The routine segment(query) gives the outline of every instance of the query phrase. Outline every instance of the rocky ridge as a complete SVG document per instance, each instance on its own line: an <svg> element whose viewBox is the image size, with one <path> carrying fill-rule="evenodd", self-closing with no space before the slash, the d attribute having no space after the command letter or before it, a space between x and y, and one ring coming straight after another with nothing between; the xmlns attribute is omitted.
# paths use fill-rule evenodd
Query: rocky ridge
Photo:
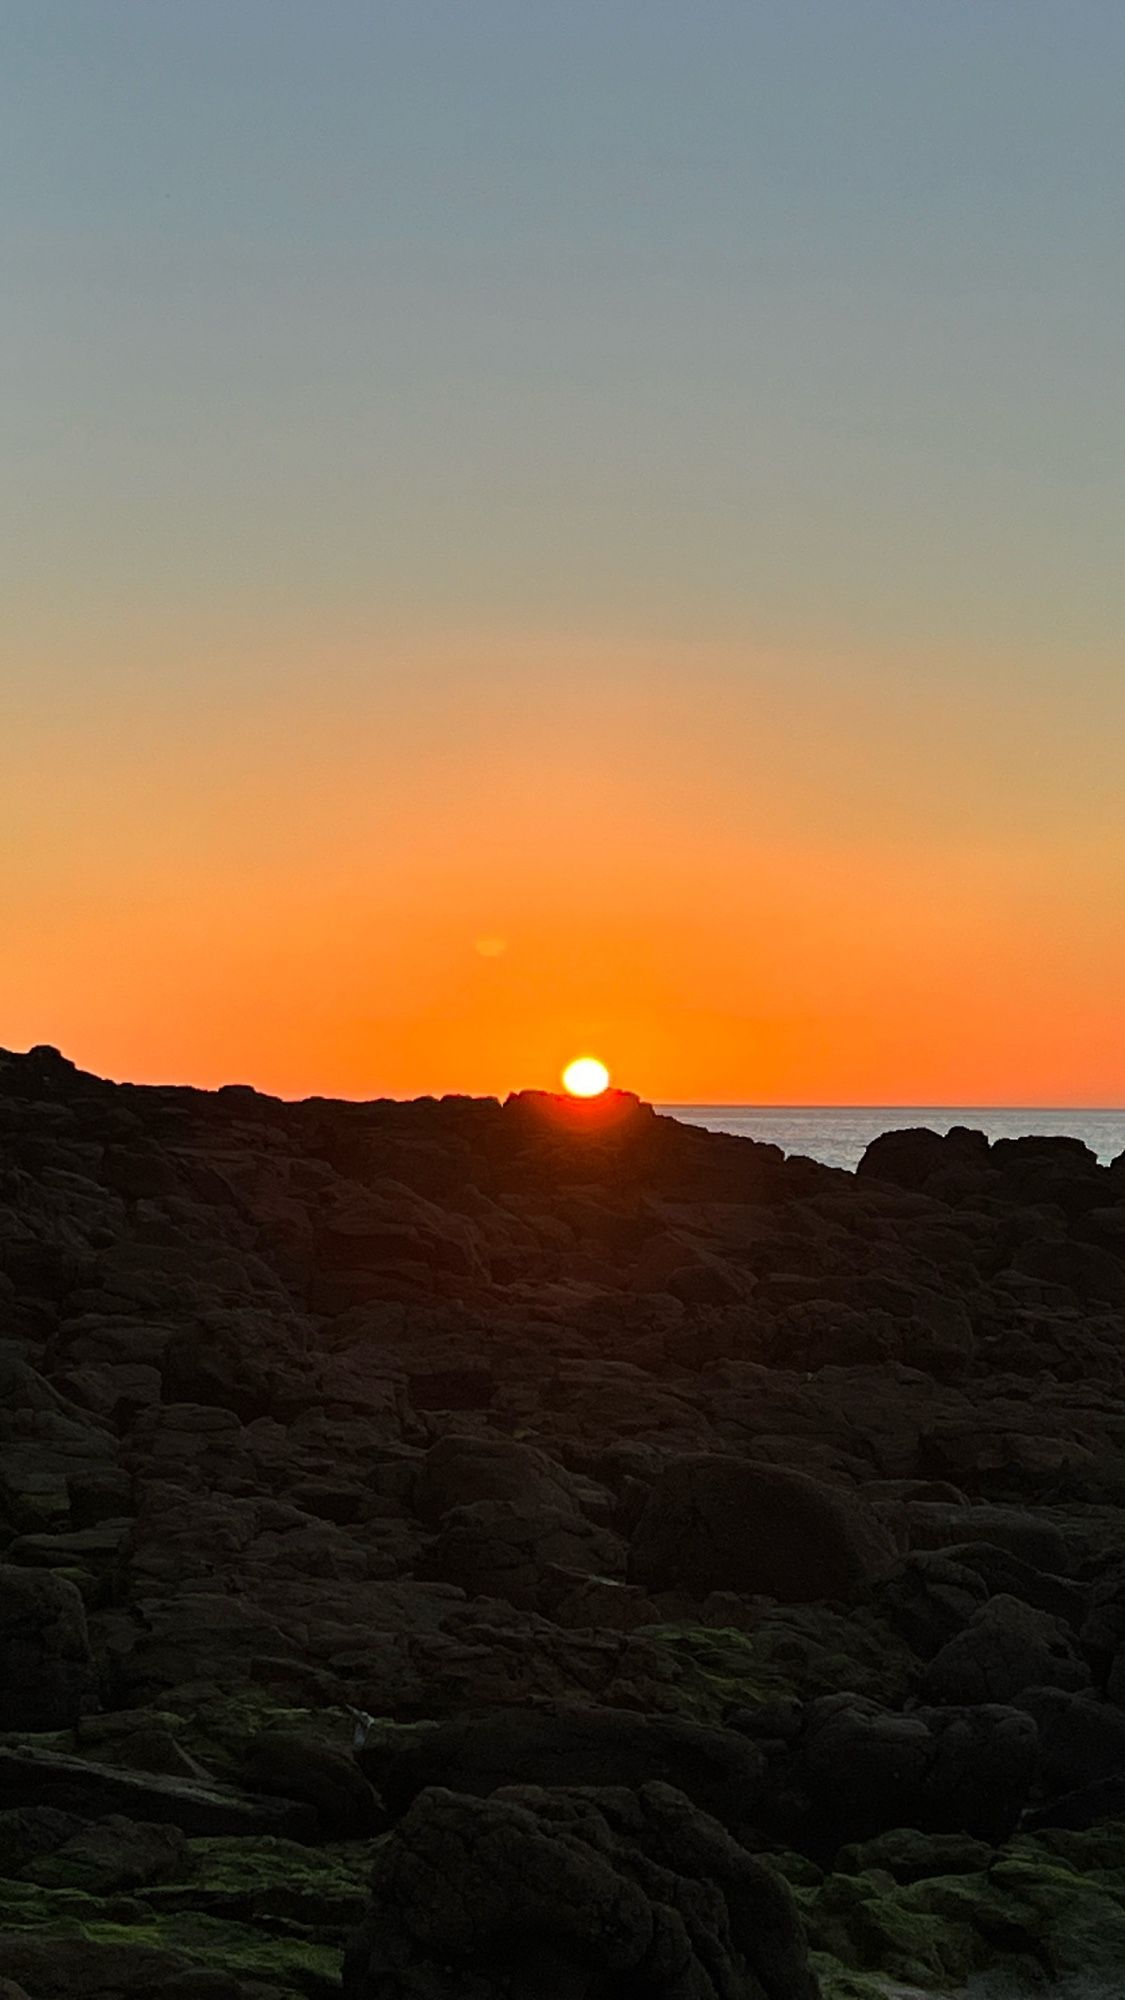
<svg viewBox="0 0 1125 2000"><path fill-rule="evenodd" d="M541 1096L358 1104L110 1084L41 1049L0 1060L0 1995L33 2000L296 2000L572 2000L864 2000L881 1993L952 1993L982 1979L1028 1995L1125 1968L1125 1161L1103 1168L1080 1142L894 1132L872 1144L855 1176L672 1121L621 1094L589 1106Z"/></svg>

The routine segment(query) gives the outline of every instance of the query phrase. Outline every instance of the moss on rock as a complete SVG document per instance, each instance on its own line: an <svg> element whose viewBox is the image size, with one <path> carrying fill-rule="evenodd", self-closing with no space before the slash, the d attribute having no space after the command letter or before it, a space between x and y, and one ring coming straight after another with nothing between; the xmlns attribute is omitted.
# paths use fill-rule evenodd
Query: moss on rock
<svg viewBox="0 0 1125 2000"><path fill-rule="evenodd" d="M809 1700L828 1693L854 1692L893 1706L904 1700L917 1676L918 1663L906 1646L866 1609L849 1615L822 1606L793 1606L770 1611L751 1629L673 1624L641 1628L641 1636L671 1654L678 1670L674 1684L677 1708L698 1720L719 1721L730 1708L786 1699Z"/></svg>
<svg viewBox="0 0 1125 2000"><path fill-rule="evenodd" d="M1081 1834L1022 1836L990 1857L986 1866L964 1872L926 1875L898 1882L887 1867L829 1875L819 1887L795 1886L828 2000L865 2000L903 1983L920 1991L945 1993L986 1972L1003 1969L1016 1992L1031 1992L1078 1975L1120 1982L1125 1991L1125 1826L1103 1826ZM904 1848L916 1864L909 1830L904 1830Z"/></svg>

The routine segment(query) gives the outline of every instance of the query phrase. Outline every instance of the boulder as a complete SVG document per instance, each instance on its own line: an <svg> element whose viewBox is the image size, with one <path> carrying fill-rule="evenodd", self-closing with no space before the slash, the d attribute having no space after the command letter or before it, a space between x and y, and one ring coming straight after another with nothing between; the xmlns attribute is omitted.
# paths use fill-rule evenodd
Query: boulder
<svg viewBox="0 0 1125 2000"><path fill-rule="evenodd" d="M1013 1257L1013 1268L1021 1273L1065 1288L1083 1302L1105 1302L1117 1307L1125 1306L1125 1262L1107 1249L1071 1238L1057 1239L1032 1239L1020 1246Z"/></svg>
<svg viewBox="0 0 1125 2000"><path fill-rule="evenodd" d="M387 1821L380 1800L350 1754L294 1730L280 1728L260 1732L251 1739L244 1756L244 1780L255 1793L305 1802L315 1809L322 1834L331 1839L368 1838L383 1831Z"/></svg>
<svg viewBox="0 0 1125 2000"><path fill-rule="evenodd" d="M973 1172L988 1164L990 1149L986 1134L958 1125L943 1136L926 1127L908 1128L887 1132L868 1143L856 1169L857 1177L888 1182L905 1189L920 1190L936 1175L950 1171Z"/></svg>
<svg viewBox="0 0 1125 2000"><path fill-rule="evenodd" d="M1117 1774L1101 1778L1085 1786L1064 1794L1029 1814L1025 1823L1030 1831L1053 1828L1081 1831L1105 1821L1119 1822L1125 1819L1125 1775Z"/></svg>
<svg viewBox="0 0 1125 2000"><path fill-rule="evenodd" d="M50 1806L28 1805L0 1809L0 1877L14 1877L41 1855L50 1854L85 1828L87 1822L79 1816Z"/></svg>
<svg viewBox="0 0 1125 2000"><path fill-rule="evenodd" d="M1125 1713L1115 1706L1079 1692L1068 1692L1055 1687L1030 1687L1014 1700L1014 1705L1023 1709L1035 1719L1039 1737L1041 1785L1053 1794L1069 1792L1125 1772Z"/></svg>
<svg viewBox="0 0 1125 2000"><path fill-rule="evenodd" d="M308 1805L245 1794L230 1788L136 1773L37 1747L0 1746L0 1802L8 1807L46 1804L91 1819L116 1813L145 1822L178 1827L189 1837L263 1833L298 1839L310 1837L315 1830L315 1816Z"/></svg>
<svg viewBox="0 0 1125 2000"><path fill-rule="evenodd" d="M572 1512L541 1506L529 1512L511 1501L480 1501L454 1509L444 1516L437 1538L415 1571L421 1577L458 1585L471 1597L498 1597L516 1606L539 1607L547 1567L557 1564L573 1571L598 1574L620 1570L623 1549L613 1536Z"/></svg>
<svg viewBox="0 0 1125 2000"><path fill-rule="evenodd" d="M985 1582L971 1569L941 1551L918 1551L905 1557L871 1584L866 1597L891 1627L922 1660L930 1659L966 1628L989 1599Z"/></svg>
<svg viewBox="0 0 1125 2000"><path fill-rule="evenodd" d="M1033 1569L1051 1575L1063 1575L1070 1566L1066 1540L1056 1525L1023 1508L983 1504L964 1506L935 1501L909 1500L903 1506L911 1548L949 1550L971 1543L986 1543L1008 1552Z"/></svg>
<svg viewBox="0 0 1125 2000"><path fill-rule="evenodd" d="M993 1859L993 1850L989 1844L958 1833L922 1833L911 1826L893 1829L871 1840L842 1848L834 1861L835 1872L846 1874L865 1874L875 1869L889 1874L898 1882L906 1883L961 1874L971 1875L985 1872Z"/></svg>
<svg viewBox="0 0 1125 2000"><path fill-rule="evenodd" d="M50 1731L72 1727L81 1714L97 1705L97 1676L88 1634L82 1595L71 1581L50 1571L0 1565L0 1728L10 1731Z"/></svg>
<svg viewBox="0 0 1125 2000"><path fill-rule="evenodd" d="M951 1638L927 1666L921 1685L922 1698L934 1703L965 1704L1009 1702L1030 1687L1053 1687L1076 1692L1090 1685L1090 1671L1065 1623L1008 1595L998 1595L979 1609L964 1630Z"/></svg>
<svg viewBox="0 0 1125 2000"><path fill-rule="evenodd" d="M966 1834L993 1844L1009 1836L1018 1821L1036 1772L1037 1734L1032 1717L1012 1707L993 1705L941 1709L923 1708L898 1715L858 1696L828 1695L810 1704L777 1807L781 1828L794 1844L818 1857L832 1855L839 1846L871 1839L895 1827L912 1826L923 1832Z"/></svg>
<svg viewBox="0 0 1125 2000"><path fill-rule="evenodd" d="M422 1521L436 1524L448 1511L481 1502L508 1502L528 1512L543 1508L559 1511L577 1512L579 1487L567 1471L540 1449L515 1440L498 1437L474 1437L451 1434L437 1440L420 1463L413 1487L413 1504Z"/></svg>
<svg viewBox="0 0 1125 2000"><path fill-rule="evenodd" d="M466 2000L603 2000L610 1994L665 2000L814 2000L818 1990L789 1888L674 1789L656 1781L634 1790L549 1791L526 1785L485 1801L444 1789L425 1790L376 1856L369 1913L345 1952L344 2000Z"/></svg>
<svg viewBox="0 0 1125 2000"><path fill-rule="evenodd" d="M129 1892L176 1878L184 1869L187 1857L185 1836L176 1826L140 1823L113 1813L72 1833L63 1843L22 1866L19 1878L47 1888L78 1889L94 1896Z"/></svg>
<svg viewBox="0 0 1125 2000"><path fill-rule="evenodd" d="M758 1749L737 1733L672 1717L638 1715L617 1708L568 1708L556 1710L502 1708L440 1724L401 1748L373 1741L358 1753L358 1763L380 1792L393 1816L399 1816L422 1790L444 1782L457 1791L484 1797L505 1786L522 1782L545 1786L638 1786L651 1779L670 1784L736 1833L752 1823L765 1765Z"/></svg>
<svg viewBox="0 0 1125 2000"><path fill-rule="evenodd" d="M628 1562L628 1580L652 1591L677 1591L697 1597L724 1590L771 1596L788 1604L843 1597L895 1559L892 1536L860 1498L793 1471L738 1458L707 1454L677 1459L658 1479L633 1533Z"/></svg>

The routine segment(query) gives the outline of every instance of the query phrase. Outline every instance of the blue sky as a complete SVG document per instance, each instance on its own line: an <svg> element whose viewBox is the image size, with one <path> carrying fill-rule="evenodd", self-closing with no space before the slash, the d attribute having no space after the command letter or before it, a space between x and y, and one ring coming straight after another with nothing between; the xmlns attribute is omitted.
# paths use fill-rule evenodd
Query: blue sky
<svg viewBox="0 0 1125 2000"><path fill-rule="evenodd" d="M363 4L277 0L11 0L2 11L4 263L18 283L8 308L9 462L16 480L12 586L29 611L64 585L99 605L123 587L158 606L207 589L233 601L407 607L418 615L644 619L869 640L1104 644L1120 629L1124 142L1119 100L1125 17L1118 6L987 0L829 4Z"/></svg>

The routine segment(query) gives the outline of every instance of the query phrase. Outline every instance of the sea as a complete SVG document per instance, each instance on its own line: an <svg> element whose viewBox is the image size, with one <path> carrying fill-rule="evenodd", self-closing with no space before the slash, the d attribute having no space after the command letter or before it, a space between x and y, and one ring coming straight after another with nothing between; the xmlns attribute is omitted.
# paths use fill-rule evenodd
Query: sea
<svg viewBox="0 0 1125 2000"><path fill-rule="evenodd" d="M943 1134L958 1124L985 1132L990 1139L1030 1135L1079 1137L1105 1164L1125 1151L1125 1109L940 1107L709 1105L660 1105L657 1109L681 1121L778 1145L786 1154L803 1155L835 1167L854 1171L869 1141L887 1131L922 1126Z"/></svg>

